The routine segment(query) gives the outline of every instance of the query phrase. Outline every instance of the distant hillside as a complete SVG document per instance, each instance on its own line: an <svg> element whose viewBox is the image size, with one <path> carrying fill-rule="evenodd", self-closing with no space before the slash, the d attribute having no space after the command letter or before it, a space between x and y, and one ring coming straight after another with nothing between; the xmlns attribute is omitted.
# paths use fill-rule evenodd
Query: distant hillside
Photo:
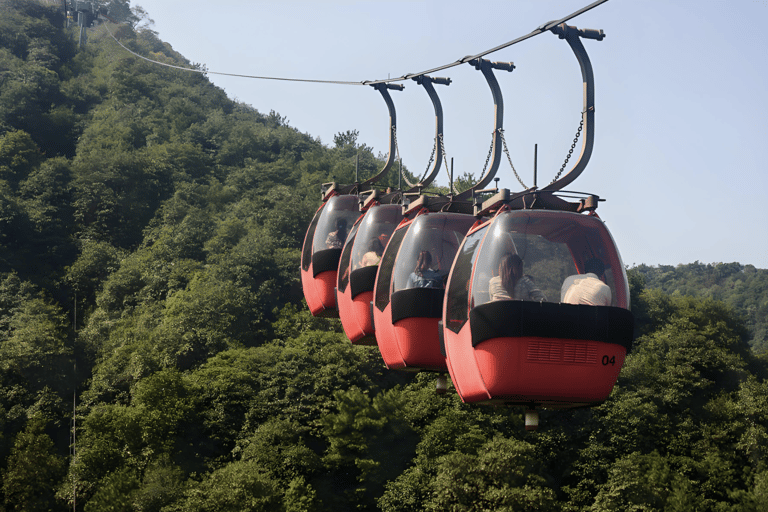
<svg viewBox="0 0 768 512"><path fill-rule="evenodd" d="M749 264L727 263L704 264L697 262L674 266L664 265L656 266L640 265L632 269L643 275L647 288L658 288L671 295L688 295L696 297L705 297L724 302L744 316L751 335L750 345L758 352L768 351L768 269L758 269Z"/></svg>

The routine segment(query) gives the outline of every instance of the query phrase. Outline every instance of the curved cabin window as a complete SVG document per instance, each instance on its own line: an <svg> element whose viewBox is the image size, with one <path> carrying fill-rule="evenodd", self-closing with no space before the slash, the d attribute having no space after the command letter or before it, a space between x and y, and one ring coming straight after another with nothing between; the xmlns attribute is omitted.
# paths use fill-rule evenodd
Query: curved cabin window
<svg viewBox="0 0 768 512"><path fill-rule="evenodd" d="M340 258L339 266L340 274L336 277L338 278L337 285L338 291L343 293L346 289L350 278L350 260L358 229L360 223L356 223L351 229Z"/></svg>
<svg viewBox="0 0 768 512"><path fill-rule="evenodd" d="M390 292L392 275L399 250L402 242L411 224L400 227L394 232L384 251L379 267L375 288L375 305L379 311L384 311L389 304L390 300Z"/></svg>
<svg viewBox="0 0 768 512"><path fill-rule="evenodd" d="M302 250L301 267L304 271L308 271L312 261L312 253L314 238L318 221L324 209L325 205L316 212L310 224L307 232Z"/></svg>
<svg viewBox="0 0 768 512"><path fill-rule="evenodd" d="M454 332L458 333L468 318L469 304L469 285L475 261L479 252L479 248L487 229L487 225L481 227L467 236L459 253L456 257L446 297L447 304L446 311L446 327Z"/></svg>
<svg viewBox="0 0 768 512"><path fill-rule="evenodd" d="M313 242L313 253L331 249L341 251L352 227L360 214L357 196L351 195L333 196L329 199L318 220Z"/></svg>
<svg viewBox="0 0 768 512"><path fill-rule="evenodd" d="M598 277L608 288L599 283L592 285L601 293L601 305L629 308L628 288L624 267L610 235L601 220L597 217L567 212L557 212L534 210L523 210L502 213L493 220L478 255L471 286L473 307L497 300L518 300L559 303L566 281L572 276L586 277L586 273L599 261L602 271Z"/></svg>
<svg viewBox="0 0 768 512"><path fill-rule="evenodd" d="M419 216L414 220L401 246L395 266L392 292L414 288L444 288L454 259L466 233L475 222L473 216L451 213L435 213Z"/></svg>
<svg viewBox="0 0 768 512"><path fill-rule="evenodd" d="M378 266L389 239L396 228L403 218L401 205L381 205L372 208L366 213L360 224L351 256L351 271L370 266Z"/></svg>

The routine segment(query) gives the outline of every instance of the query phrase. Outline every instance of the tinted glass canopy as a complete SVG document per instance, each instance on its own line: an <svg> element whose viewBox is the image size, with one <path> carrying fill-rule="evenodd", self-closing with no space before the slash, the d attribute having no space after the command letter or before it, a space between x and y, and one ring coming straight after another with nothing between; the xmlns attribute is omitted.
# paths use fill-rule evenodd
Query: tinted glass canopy
<svg viewBox="0 0 768 512"><path fill-rule="evenodd" d="M352 271L368 266L378 265L389 239L397 226L403 218L401 205L379 205L368 210L360 223L351 254L351 267Z"/></svg>
<svg viewBox="0 0 768 512"><path fill-rule="evenodd" d="M469 309L495 300L520 300L557 303L571 301L565 295L575 279L590 277L588 271L598 278L591 281L599 291L603 305L629 309L629 293L625 269L612 237L599 217L575 213L538 210L519 210L502 213L469 234L457 260L450 285L446 327L456 330L466 321Z"/></svg>
<svg viewBox="0 0 768 512"><path fill-rule="evenodd" d="M432 213L417 217L411 225L402 242L394 267L392 293L405 289L417 287L432 288L443 288L445 284L456 254L466 233L475 222L474 216L452 213Z"/></svg>
<svg viewBox="0 0 768 512"><path fill-rule="evenodd" d="M358 198L354 195L341 195L330 198L320 214L314 234L313 245L313 253L329 249L342 249L350 230L356 219L360 216Z"/></svg>

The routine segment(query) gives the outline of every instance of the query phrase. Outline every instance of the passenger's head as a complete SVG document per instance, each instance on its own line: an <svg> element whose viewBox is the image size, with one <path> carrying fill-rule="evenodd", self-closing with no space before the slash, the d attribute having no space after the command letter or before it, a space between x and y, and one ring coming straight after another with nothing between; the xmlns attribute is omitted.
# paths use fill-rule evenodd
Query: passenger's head
<svg viewBox="0 0 768 512"><path fill-rule="evenodd" d="M428 269L432 261L432 257L429 251L424 250L420 252L417 261L416 267L416 271L422 271Z"/></svg>
<svg viewBox="0 0 768 512"><path fill-rule="evenodd" d="M340 217L336 219L336 224L335 222L336 228L339 232L340 231L346 230L347 224L346 218Z"/></svg>
<svg viewBox="0 0 768 512"><path fill-rule="evenodd" d="M381 242L378 238L375 238L370 241L369 246L369 251L375 252L377 255L381 255L384 249Z"/></svg>
<svg viewBox="0 0 768 512"><path fill-rule="evenodd" d="M604 275L605 269L604 263L598 258L590 258L585 264L585 273L592 273L600 277Z"/></svg>
<svg viewBox="0 0 768 512"><path fill-rule="evenodd" d="M523 275L523 263L521 258L516 254L505 254L501 259L499 265L499 274L501 278L502 285L509 291L511 292L516 284L518 279Z"/></svg>

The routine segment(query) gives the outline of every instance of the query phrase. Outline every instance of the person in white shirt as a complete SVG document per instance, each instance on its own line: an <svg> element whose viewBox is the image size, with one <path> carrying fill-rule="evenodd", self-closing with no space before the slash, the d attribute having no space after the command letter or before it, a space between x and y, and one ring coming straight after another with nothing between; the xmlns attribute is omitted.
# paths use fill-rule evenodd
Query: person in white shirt
<svg viewBox="0 0 768 512"><path fill-rule="evenodd" d="M605 269L604 264L599 258L592 258L585 263L585 273L576 275L570 276L565 280L561 289L561 302L571 304L581 304L599 306L610 306L612 301L612 295L610 287L603 282Z"/></svg>

